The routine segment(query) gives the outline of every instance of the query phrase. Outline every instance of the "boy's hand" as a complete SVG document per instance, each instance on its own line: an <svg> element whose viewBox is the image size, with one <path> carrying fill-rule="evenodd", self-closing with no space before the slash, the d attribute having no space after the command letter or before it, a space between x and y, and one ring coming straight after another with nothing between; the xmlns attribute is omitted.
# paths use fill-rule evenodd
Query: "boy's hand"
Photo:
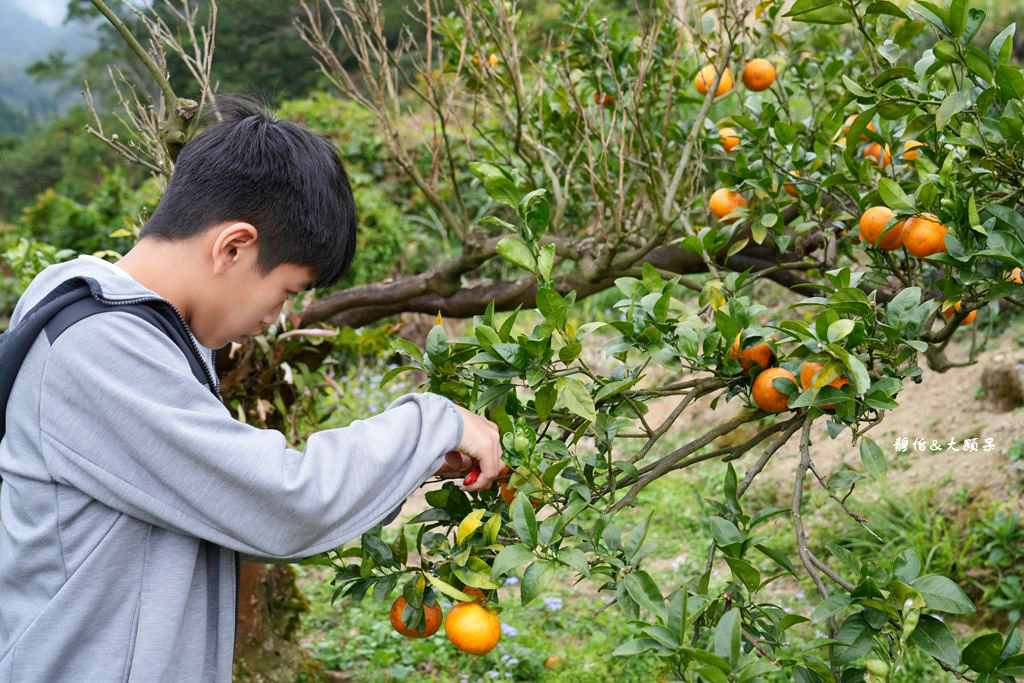
<svg viewBox="0 0 1024 683"><path fill-rule="evenodd" d="M501 449L499 431L496 424L484 417L466 410L460 406L456 406L463 417L463 437L457 451L450 451L446 454L444 463L435 474L443 478L456 478L465 477L478 465L480 473L475 482L462 488L467 491L478 491L489 487L492 481L496 479L504 464L500 459Z"/></svg>

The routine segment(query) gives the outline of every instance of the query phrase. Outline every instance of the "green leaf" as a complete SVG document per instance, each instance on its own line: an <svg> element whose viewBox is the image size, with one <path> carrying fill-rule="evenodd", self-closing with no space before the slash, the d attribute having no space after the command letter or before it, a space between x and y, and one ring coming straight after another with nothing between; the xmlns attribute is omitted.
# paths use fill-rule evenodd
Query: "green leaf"
<svg viewBox="0 0 1024 683"><path fill-rule="evenodd" d="M737 664L740 654L740 640L741 632L740 611L735 606L722 616L715 628L713 641L714 645L713 652L717 655L726 659L733 667Z"/></svg>
<svg viewBox="0 0 1024 683"><path fill-rule="evenodd" d="M634 656L650 650L660 651L664 647L654 639L647 637L630 640L620 645L612 652L612 656Z"/></svg>
<svg viewBox="0 0 1024 683"><path fill-rule="evenodd" d="M740 542L743 538L736 526L730 521L718 516L710 516L710 522L711 532L716 541L721 545L729 545L735 543Z"/></svg>
<svg viewBox="0 0 1024 683"><path fill-rule="evenodd" d="M640 549L647 536L650 521L654 511L652 510L642 522L635 527L625 538L623 544L623 550L627 561L632 561L635 556Z"/></svg>
<svg viewBox="0 0 1024 683"><path fill-rule="evenodd" d="M625 575L623 582L627 592L640 607L664 621L666 617L664 599L654 581L646 572L639 571Z"/></svg>
<svg viewBox="0 0 1024 683"><path fill-rule="evenodd" d="M1002 639L999 633L980 636L971 641L963 650L961 660L973 670L982 673L993 672L1000 662L1002 646Z"/></svg>
<svg viewBox="0 0 1024 683"><path fill-rule="evenodd" d="M840 0L797 0L790 9L784 16L787 17L797 17L803 14L839 4Z"/></svg>
<svg viewBox="0 0 1024 683"><path fill-rule="evenodd" d="M570 411L592 422L596 420L596 408L592 397L582 382L572 377L564 377L558 379L556 384L559 394Z"/></svg>
<svg viewBox="0 0 1024 683"><path fill-rule="evenodd" d="M536 547L538 542L537 523L535 513L527 495L518 492L510 509L511 517L511 525L522 541L528 545L531 549Z"/></svg>
<svg viewBox="0 0 1024 683"><path fill-rule="evenodd" d="M542 188L531 191L522 198L519 205L519 212L524 222L532 234L534 238L538 238L546 232L550 216L550 206L545 196L547 191Z"/></svg>
<svg viewBox="0 0 1024 683"><path fill-rule="evenodd" d="M555 244L551 243L540 248L538 258L538 264L537 271L545 281L551 279L556 252Z"/></svg>
<svg viewBox="0 0 1024 683"><path fill-rule="evenodd" d="M521 544L512 545L504 546L495 558L492 565L491 576L496 579L511 572L535 558L533 551Z"/></svg>
<svg viewBox="0 0 1024 683"><path fill-rule="evenodd" d="M434 588L451 598L458 601L474 601L476 598L458 589L444 581L426 572L424 575Z"/></svg>
<svg viewBox="0 0 1024 683"><path fill-rule="evenodd" d="M536 270L536 263L528 245L521 238L509 236L501 239L496 246L497 253L506 260L524 269L532 272Z"/></svg>
<svg viewBox="0 0 1024 683"><path fill-rule="evenodd" d="M930 615L921 615L918 624L910 636L909 643L918 647L929 655L950 666L957 667L960 663L960 652L956 640L946 624Z"/></svg>
<svg viewBox="0 0 1024 683"><path fill-rule="evenodd" d="M911 211L915 208L913 200L906 194L897 181L891 179L886 177L879 178L879 193L884 203L890 208L900 210Z"/></svg>
<svg viewBox="0 0 1024 683"><path fill-rule="evenodd" d="M871 439L863 436L860 440L860 455L866 471L875 479L884 479L887 473L887 461L885 456L880 447Z"/></svg>
<svg viewBox="0 0 1024 683"><path fill-rule="evenodd" d="M535 598L538 594L544 590L554 574L555 565L549 561L545 560L536 560L528 566L524 573L523 579L520 585L521 599L521 604L525 606Z"/></svg>
<svg viewBox="0 0 1024 683"><path fill-rule="evenodd" d="M1009 60L1009 54L1012 53L1013 38L1016 28L1016 23L1011 23L998 34L992 41L989 48L989 54L994 65L1007 64ZM1011 48L1007 52L1006 58L1003 58L1004 46Z"/></svg>
<svg viewBox="0 0 1024 683"><path fill-rule="evenodd" d="M521 198L521 194L510 176L502 169L492 164L485 162L468 162L469 169L482 183L487 194L495 200L516 208Z"/></svg>
<svg viewBox="0 0 1024 683"><path fill-rule="evenodd" d="M848 606L851 602L850 597L844 594L838 593L830 596L816 606L812 613L811 621L815 623L822 621L836 614Z"/></svg>
<svg viewBox="0 0 1024 683"><path fill-rule="evenodd" d="M893 560L893 569L892 573L895 578L908 584L918 577L921 569L921 561L919 555L912 549L905 549Z"/></svg>
<svg viewBox="0 0 1024 683"><path fill-rule="evenodd" d="M726 555L725 559L736 578L746 586L748 590L753 591L759 587L761 581L760 572L751 564L744 560Z"/></svg>
<svg viewBox="0 0 1024 683"><path fill-rule="evenodd" d="M853 331L855 324L852 319L843 318L829 325L827 333L828 342L837 342L843 339Z"/></svg>
<svg viewBox="0 0 1024 683"><path fill-rule="evenodd" d="M951 0L948 12L948 22L951 33L954 38L959 39L963 32L965 27L968 7L966 0Z"/></svg>
<svg viewBox="0 0 1024 683"><path fill-rule="evenodd" d="M460 524L456 533L456 543L461 545L465 539L473 534L483 524L482 519L487 510L483 508L478 508L465 517Z"/></svg>
<svg viewBox="0 0 1024 683"><path fill-rule="evenodd" d="M936 127L940 132L954 115L962 111L971 104L972 94L972 88L966 88L949 94L943 101L936 112Z"/></svg>
<svg viewBox="0 0 1024 683"><path fill-rule="evenodd" d="M964 33L960 39L964 44L968 44L973 40L984 21L986 17L986 13L982 10L974 8L969 8L967 14L967 18Z"/></svg>
<svg viewBox="0 0 1024 683"><path fill-rule="evenodd" d="M427 354L431 362L436 366L442 365L448 359L448 342L446 333L442 325L434 325L429 332L427 336L426 343Z"/></svg>
<svg viewBox="0 0 1024 683"><path fill-rule="evenodd" d="M897 5L886 0L878 0L867 7L865 11L865 16L876 14L881 14L898 17L904 19L909 19L908 15Z"/></svg>
<svg viewBox="0 0 1024 683"><path fill-rule="evenodd" d="M1001 64L996 68L995 81L998 86L1008 98L1024 99L1024 75L1022 75L1020 67L1005 64Z"/></svg>
<svg viewBox="0 0 1024 683"><path fill-rule="evenodd" d="M929 608L955 614L967 614L975 612L975 605L959 586L947 577L932 574L919 577L910 584L918 590Z"/></svg>

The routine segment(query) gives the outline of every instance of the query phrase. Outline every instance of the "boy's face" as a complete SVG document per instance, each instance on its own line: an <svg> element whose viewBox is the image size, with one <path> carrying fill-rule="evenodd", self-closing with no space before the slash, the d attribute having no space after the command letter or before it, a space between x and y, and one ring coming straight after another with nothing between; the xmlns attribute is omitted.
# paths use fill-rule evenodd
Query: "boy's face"
<svg viewBox="0 0 1024 683"><path fill-rule="evenodd" d="M115 263L137 281L165 298L177 308L200 343L209 348L219 349L233 341L242 342L246 337L260 334L263 326L275 322L288 298L310 287L315 278L309 267L288 263L281 264L263 278L256 268L258 252L258 229L247 222L224 222L213 227L194 239L168 242L144 237L121 259Z"/></svg>
<svg viewBox="0 0 1024 683"><path fill-rule="evenodd" d="M202 297L202 310L193 310L191 325L193 331L203 344L211 348L219 348L232 341L241 342L247 337L261 334L263 326L275 322L287 300L310 286L315 277L309 267L286 263L279 266L262 278L256 267L258 252L258 232L251 224L241 222L221 225L220 231L214 230L210 254L213 268L213 291Z"/></svg>

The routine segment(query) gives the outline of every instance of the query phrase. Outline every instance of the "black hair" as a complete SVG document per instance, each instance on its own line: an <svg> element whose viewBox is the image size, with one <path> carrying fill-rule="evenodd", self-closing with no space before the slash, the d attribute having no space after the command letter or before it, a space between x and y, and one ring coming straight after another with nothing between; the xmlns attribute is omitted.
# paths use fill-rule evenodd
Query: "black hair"
<svg viewBox="0 0 1024 683"><path fill-rule="evenodd" d="M221 120L209 126L181 148L170 181L152 216L139 234L169 241L190 239L219 223L235 220L251 223L259 232L257 268L262 277L284 263L307 267L314 273L314 287L323 288L337 282L348 269L355 253L357 217L351 186L337 150L326 137L292 122L277 120L251 99L236 95L217 95L205 116L219 115Z"/></svg>

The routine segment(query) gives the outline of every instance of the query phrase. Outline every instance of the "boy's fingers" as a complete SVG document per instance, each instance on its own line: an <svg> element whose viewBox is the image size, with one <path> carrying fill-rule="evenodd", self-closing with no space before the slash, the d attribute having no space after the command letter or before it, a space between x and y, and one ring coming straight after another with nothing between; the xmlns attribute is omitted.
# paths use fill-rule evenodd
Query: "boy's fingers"
<svg viewBox="0 0 1024 683"><path fill-rule="evenodd" d="M490 487L491 483L497 478L503 465L500 456L501 451L496 435L491 441L487 450L479 455L475 454L480 473L474 481L466 481L463 490L470 491L479 491Z"/></svg>

